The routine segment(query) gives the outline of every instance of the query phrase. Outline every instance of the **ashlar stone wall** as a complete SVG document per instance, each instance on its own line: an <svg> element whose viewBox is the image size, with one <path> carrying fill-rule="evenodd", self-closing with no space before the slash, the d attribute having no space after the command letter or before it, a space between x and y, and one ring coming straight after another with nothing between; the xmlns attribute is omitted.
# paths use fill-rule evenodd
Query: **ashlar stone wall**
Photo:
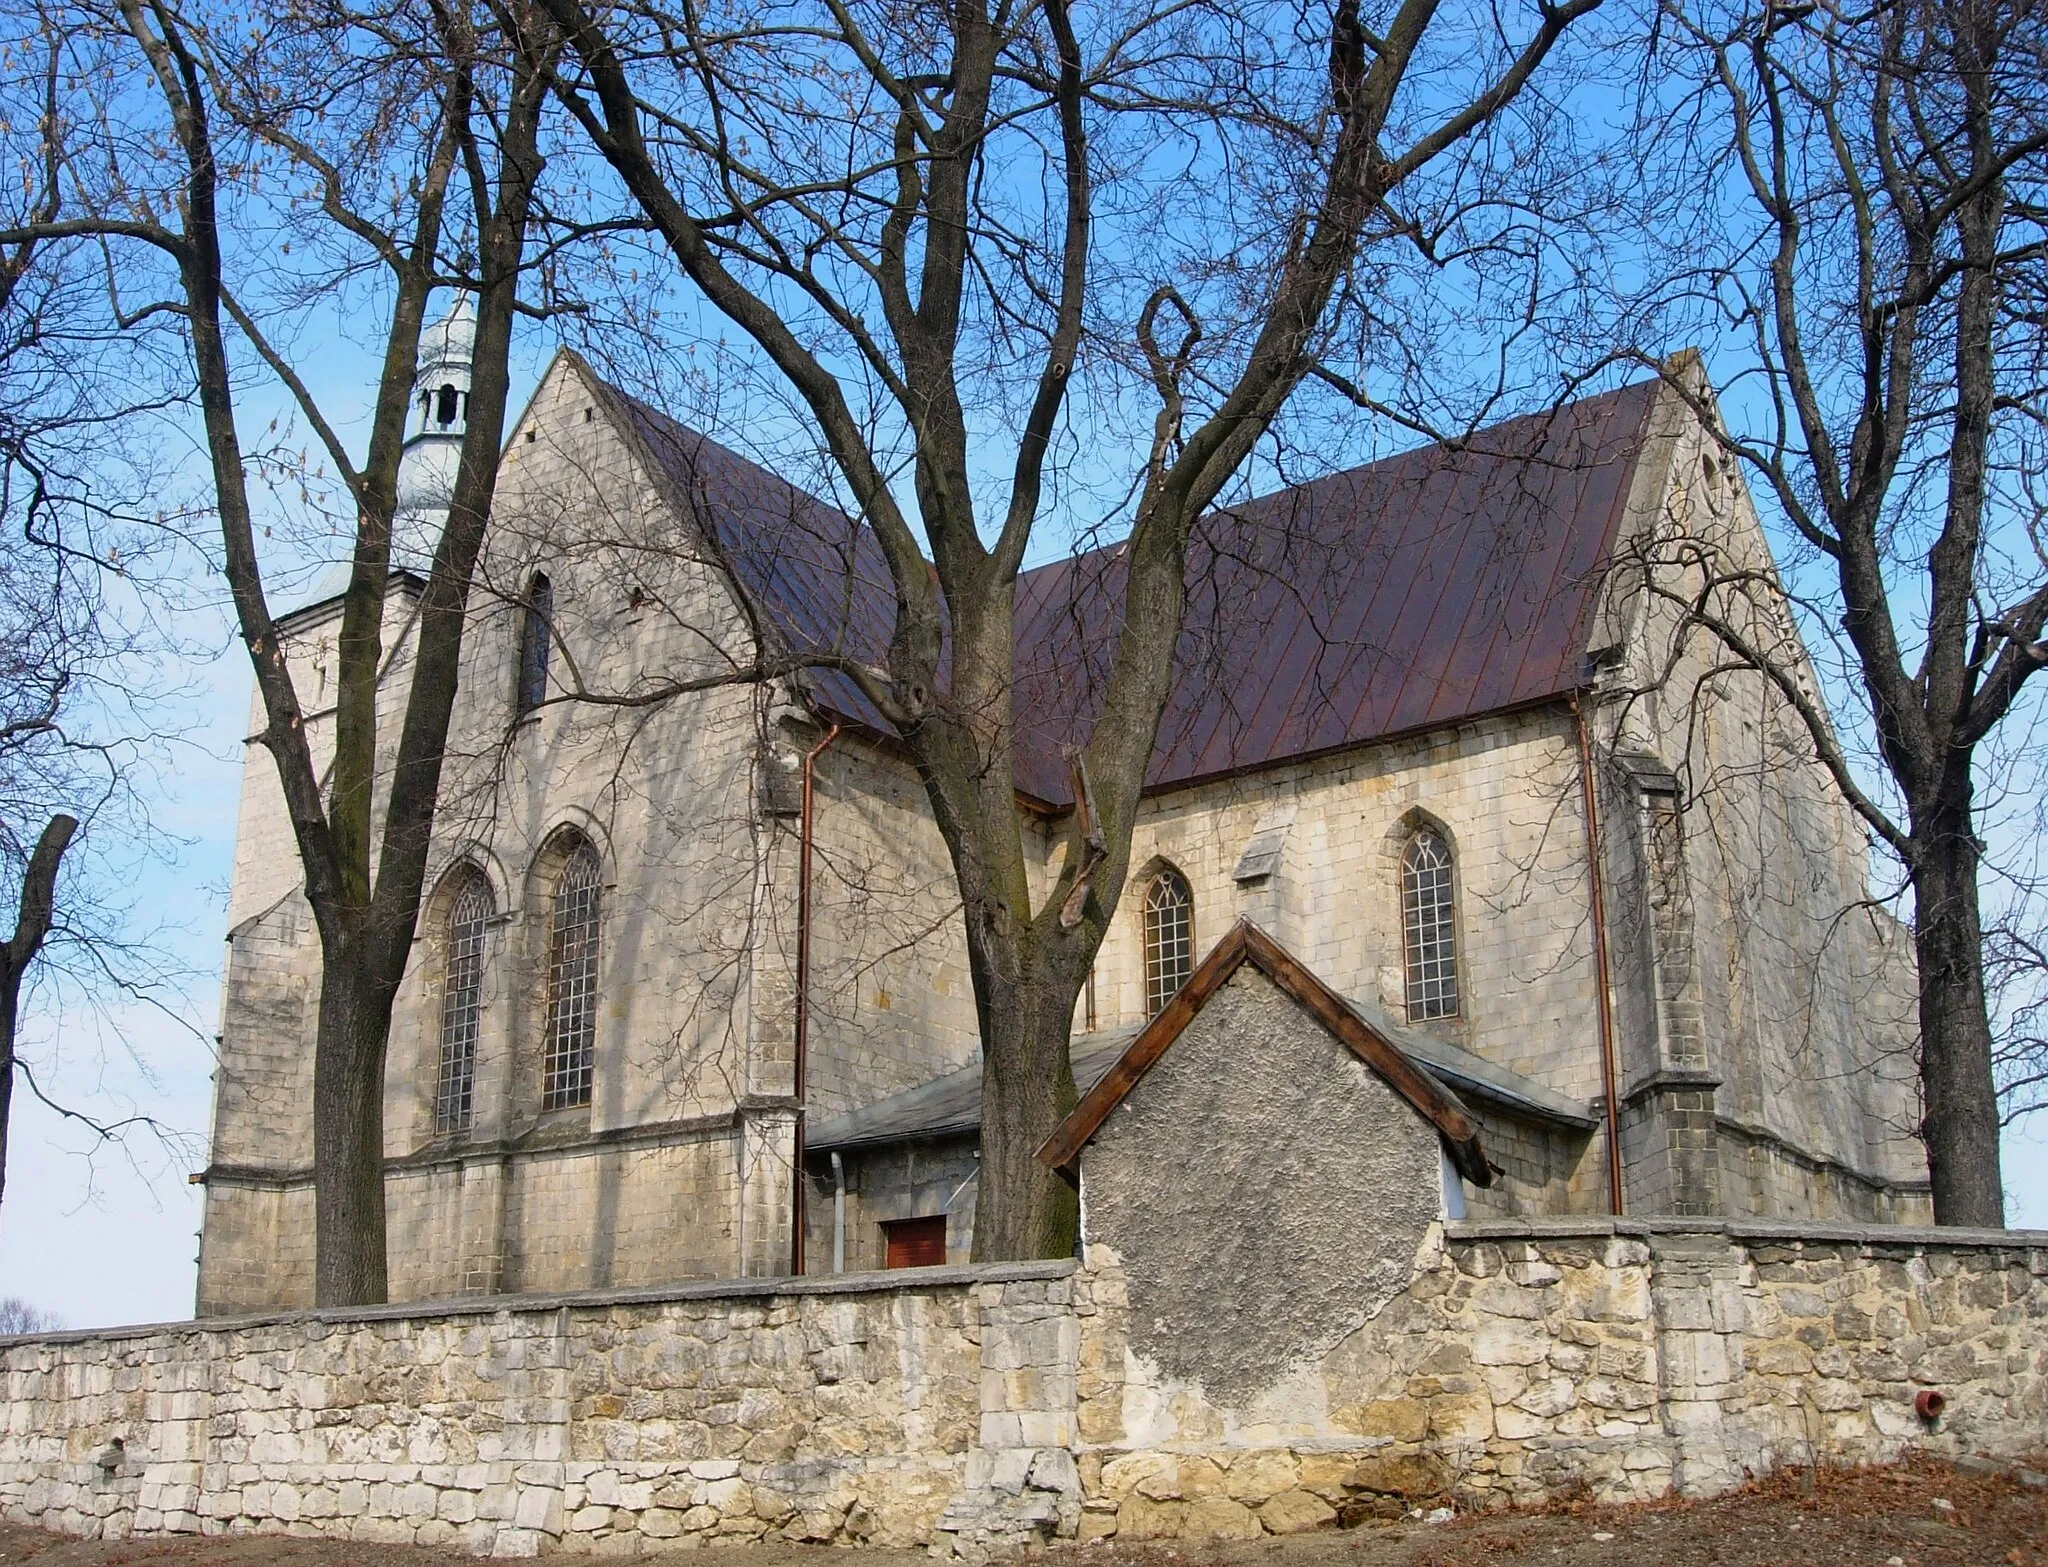
<svg viewBox="0 0 2048 1567"><path fill-rule="evenodd" d="M389 1308L48 1336L0 1348L6 1403L0 1438L0 1513L66 1532L105 1536L276 1532L394 1543L451 1544L485 1555L522 1556L558 1549L618 1554L659 1545L777 1539L907 1545L931 1540L949 1506L954 1527L1075 1529L1069 1264L1039 1264L841 1279L673 1288L664 1292L445 1303L422 1315ZM1035 1467L1054 1489L1025 1484Z"/></svg>
<svg viewBox="0 0 2048 1567"><path fill-rule="evenodd" d="M1479 1220L1449 1225L1422 1245L1409 1288L1331 1350L1300 1361L1251 1398L1213 1399L1201 1378L1170 1374L1131 1350L1130 1324L1148 1315L1153 1289L1104 1247L1092 1247L1084 1273L1078 1419L1084 1539L1278 1534L1443 1502L1480 1509L1583 1490L1604 1501L1713 1493L1785 1464L1881 1462L1909 1448L2015 1456L2039 1451L2048 1432L2048 1234L1663 1221ZM1941 1389L1949 1404L1938 1422L1919 1419L1912 1400L1921 1388Z"/></svg>

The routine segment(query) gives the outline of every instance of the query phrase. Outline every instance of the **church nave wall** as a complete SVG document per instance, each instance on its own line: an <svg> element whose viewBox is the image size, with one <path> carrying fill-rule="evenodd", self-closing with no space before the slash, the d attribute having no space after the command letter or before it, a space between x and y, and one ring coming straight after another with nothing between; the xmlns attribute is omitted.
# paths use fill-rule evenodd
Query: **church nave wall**
<svg viewBox="0 0 2048 1567"><path fill-rule="evenodd" d="M1160 866L1171 864L1187 878L1194 897L1194 946L1198 958L1242 914L1254 919L1342 993L1406 1019L1400 879L1402 853L1413 832L1426 824L1442 833L1452 854L1459 999L1457 1016L1419 1025L1427 1032L1573 1098L1590 1099L1599 1092L1599 1046L1587 906L1587 875L1569 718L1558 709L1506 715L1148 799L1133 838L1132 876L1095 970L1098 1027L1140 1021L1144 1014L1143 895ZM1252 837L1274 827L1285 833L1276 870L1241 883L1234 874Z"/></svg>
<svg viewBox="0 0 2048 1567"><path fill-rule="evenodd" d="M919 780L906 764L845 733L817 759L807 1106L814 1118L867 1104L977 1061L979 1038L955 873ZM796 820L782 824L793 839Z"/></svg>

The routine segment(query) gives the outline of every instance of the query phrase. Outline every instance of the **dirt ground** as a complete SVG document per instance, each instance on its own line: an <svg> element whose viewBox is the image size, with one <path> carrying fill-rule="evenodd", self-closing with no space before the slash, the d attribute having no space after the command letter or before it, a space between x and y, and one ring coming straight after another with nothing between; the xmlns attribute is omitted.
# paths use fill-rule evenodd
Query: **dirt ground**
<svg viewBox="0 0 2048 1567"><path fill-rule="evenodd" d="M1242 1543L1064 1547L1027 1553L1033 1567L1536 1567L1944 1567L2048 1567L2048 1491L1996 1474L1965 1473L1932 1460L1861 1471L1786 1472L1722 1498L1613 1507L1574 1504L1521 1512L1466 1517L1438 1525L1408 1522ZM473 1560L448 1550L358 1545L268 1536L145 1542L86 1542L0 1523L0 1564L48 1567L450 1567ZM919 1551L835 1551L830 1547L751 1546L680 1551L640 1559L696 1567L922 1567L931 1559Z"/></svg>

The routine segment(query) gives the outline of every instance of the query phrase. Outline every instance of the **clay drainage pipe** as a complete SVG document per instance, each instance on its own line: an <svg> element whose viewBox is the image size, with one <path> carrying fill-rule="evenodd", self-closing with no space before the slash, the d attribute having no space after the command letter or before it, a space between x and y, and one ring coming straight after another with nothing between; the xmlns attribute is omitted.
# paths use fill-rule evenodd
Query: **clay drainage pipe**
<svg viewBox="0 0 2048 1567"><path fill-rule="evenodd" d="M809 1006L811 911L811 870L814 824L814 784L816 759L840 737L841 725L834 721L820 740L804 754L801 772L801 787L797 945L794 1012L793 1083L795 1126L793 1137L791 1274L801 1277L805 1268L805 1109Z"/></svg>
<svg viewBox="0 0 2048 1567"><path fill-rule="evenodd" d="M1940 1419L1945 1410L1947 1401L1945 1394L1936 1389L1924 1388L1915 1393L1914 1408L1919 1418L1930 1424Z"/></svg>

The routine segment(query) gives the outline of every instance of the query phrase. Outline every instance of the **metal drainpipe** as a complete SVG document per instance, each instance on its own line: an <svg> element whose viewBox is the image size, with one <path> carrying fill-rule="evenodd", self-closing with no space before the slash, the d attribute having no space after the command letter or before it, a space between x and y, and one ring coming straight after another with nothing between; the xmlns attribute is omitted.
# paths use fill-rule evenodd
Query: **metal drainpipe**
<svg viewBox="0 0 2048 1567"><path fill-rule="evenodd" d="M817 744L805 753L802 766L793 1082L796 1105L793 1141L792 1242L792 1275L801 1276L804 1271L804 1229L807 1210L805 1184L805 1103L809 1012L811 867L814 818L814 765L818 757L838 739L842 726L834 721Z"/></svg>
<svg viewBox="0 0 2048 1567"><path fill-rule="evenodd" d="M845 1189L844 1168L841 1153L835 1149L829 1156L834 1180L834 1212L833 1273L844 1273L845 1212Z"/></svg>
<svg viewBox="0 0 2048 1567"><path fill-rule="evenodd" d="M1604 1092L1610 1210L1615 1217L1624 1214L1622 1164L1618 1133L1617 1080L1602 881L1600 870L1601 849L1589 735L1577 692L1572 693L1570 704L1576 725L1581 771L1582 799L1586 825L1592 925L1601 1041L1601 1063Z"/></svg>

